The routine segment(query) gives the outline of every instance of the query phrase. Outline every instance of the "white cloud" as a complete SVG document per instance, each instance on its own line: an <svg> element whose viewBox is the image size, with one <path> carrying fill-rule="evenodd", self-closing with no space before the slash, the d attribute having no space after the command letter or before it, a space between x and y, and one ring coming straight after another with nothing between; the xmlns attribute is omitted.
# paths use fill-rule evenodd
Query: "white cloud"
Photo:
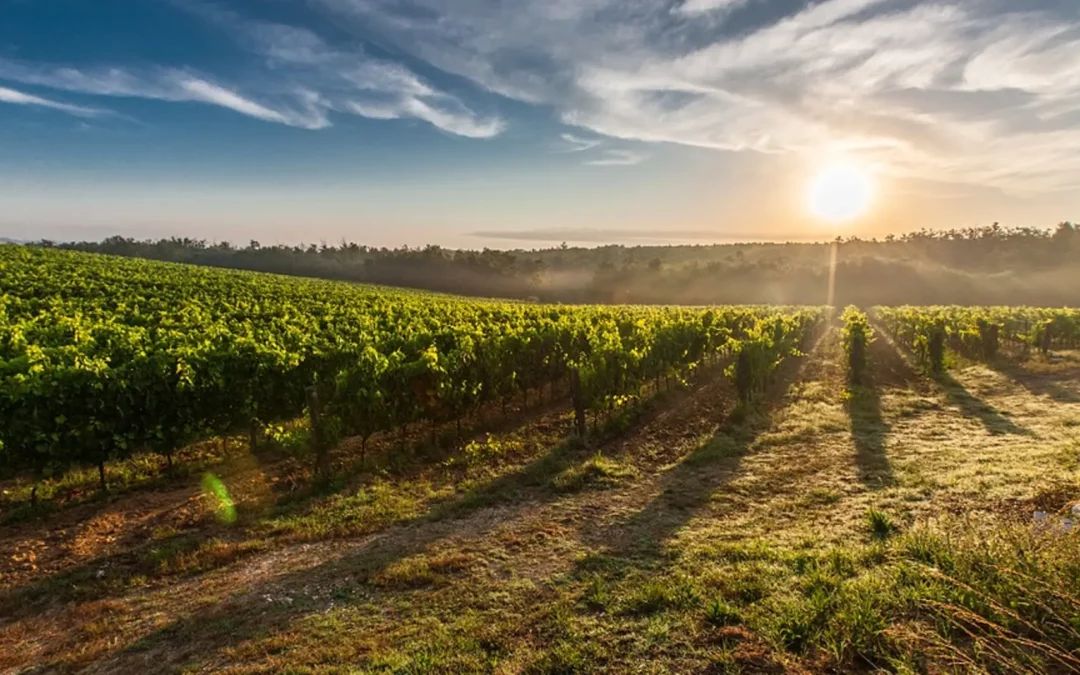
<svg viewBox="0 0 1080 675"><path fill-rule="evenodd" d="M362 102L350 101L345 104L345 108L357 115L371 119L380 119L385 120L400 119L402 115L401 111L395 106L383 103Z"/></svg>
<svg viewBox="0 0 1080 675"><path fill-rule="evenodd" d="M106 110L69 104L29 94L4 87L0 87L0 102L21 105L38 106L57 110L81 117L94 117L109 114Z"/></svg>
<svg viewBox="0 0 1080 675"><path fill-rule="evenodd" d="M344 104L344 109L357 115L371 119L383 120L415 118L429 123L437 128L452 134L472 138L490 138L500 133L503 128L502 120L478 121L469 111L457 112L433 107L418 98L407 97L399 101L391 102L349 101Z"/></svg>
<svg viewBox="0 0 1080 675"><path fill-rule="evenodd" d="M596 166L630 166L639 164L648 157L643 154L628 150L611 149L604 151L601 157L583 162L585 165Z"/></svg>
<svg viewBox="0 0 1080 675"><path fill-rule="evenodd" d="M598 138L587 138L571 133L562 133L560 137L562 141L561 151L568 153L584 153L586 158L582 161L582 165L593 166L623 166L636 165L647 159L647 155L636 151L616 148L609 148L610 141Z"/></svg>
<svg viewBox="0 0 1080 675"><path fill-rule="evenodd" d="M281 24L252 20L225 9L196 0L173 0L179 5L241 37L255 52L265 56L279 78L299 82L318 91L319 104L326 110L349 113L380 120L407 118L418 119L449 133L472 138L488 138L498 135L506 126L505 121L496 116L481 116L470 109L456 97L431 85L402 64L372 57L358 47L332 47L310 30ZM265 120L277 114L272 110L263 110L241 103L236 110L257 116L269 113Z"/></svg>
<svg viewBox="0 0 1080 675"><path fill-rule="evenodd" d="M234 92L209 82L194 77L182 75L175 78L177 87L193 100L223 107L245 115L266 121L312 129L323 128L330 125L325 116L317 106L317 97L307 99L310 104L308 114L296 114L274 110L241 96Z"/></svg>
<svg viewBox="0 0 1080 675"><path fill-rule="evenodd" d="M54 89L103 96L131 97L180 102L195 102L217 106L255 119L306 129L321 129L331 125L330 112L354 114L374 119L413 118L449 133L471 138L489 138L500 134L507 124L498 116L477 114L456 97L431 85L401 64L369 56L360 49L333 48L311 30L273 23L249 20L224 8L194 0L174 0L175 4L224 28L226 33L237 38L263 60L267 71L245 88L259 93L254 95L192 70L164 67L137 69L114 67L80 69L0 59L0 78ZM32 103L66 110L75 114L89 114L89 110L39 99Z"/></svg>
<svg viewBox="0 0 1080 675"><path fill-rule="evenodd" d="M474 117L471 112L464 109L460 112L456 112L435 107L416 97L403 99L402 110L411 116L425 121L445 131L458 135L474 138L489 138L497 135L504 129L504 124L500 119L488 120L479 120Z"/></svg>
<svg viewBox="0 0 1080 675"><path fill-rule="evenodd" d="M288 96L290 103L272 107L244 96L232 90L186 71L160 68L143 72L136 72L114 67L95 70L81 70L68 67L54 67L35 65L0 59L0 77L59 90L102 96L140 98L178 102L197 102L221 107L261 120L309 129L319 129L329 125L323 108L310 92L297 89Z"/></svg>
<svg viewBox="0 0 1080 675"><path fill-rule="evenodd" d="M678 7L679 11L686 14L693 15L709 12L729 12L734 10L747 4L751 0L686 0Z"/></svg>
<svg viewBox="0 0 1080 675"><path fill-rule="evenodd" d="M562 133L561 138L565 143L564 152L581 152L589 150L601 145L603 141L599 139L593 139L583 138L570 133Z"/></svg>
<svg viewBox="0 0 1080 675"><path fill-rule="evenodd" d="M1011 3L999 0L813 0L796 11L780 12L767 0L702 0L623 2L616 0L525 0L508 4L493 0L463 0L450 7L438 0L316 0L346 26L353 25L358 35L378 33L388 46L510 98L551 106L563 123L616 139L676 143L729 150L815 155L840 149L861 155L884 172L943 181L990 185L1016 193L1032 194L1075 186L1080 176L1080 82L1080 16L1058 0ZM739 26L726 28L740 7Z"/></svg>

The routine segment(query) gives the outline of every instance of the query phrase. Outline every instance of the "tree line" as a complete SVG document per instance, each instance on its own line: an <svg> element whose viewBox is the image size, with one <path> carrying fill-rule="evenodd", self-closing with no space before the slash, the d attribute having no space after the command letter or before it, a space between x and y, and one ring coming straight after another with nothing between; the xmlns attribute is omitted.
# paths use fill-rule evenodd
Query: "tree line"
<svg viewBox="0 0 1080 675"><path fill-rule="evenodd" d="M99 242L51 243L43 245L131 257L330 279L383 284L461 294L576 303L715 304L821 304L827 302L830 279L834 277L835 305L1022 304L1052 306L1080 304L1080 231L1069 222L1050 229L991 226L949 230L925 230L879 239L848 238L819 243L754 243L717 245L560 247L531 250L454 250L432 245L424 247L379 248L343 241L338 244L265 245L253 240L244 246L187 238L140 240L115 236Z"/></svg>

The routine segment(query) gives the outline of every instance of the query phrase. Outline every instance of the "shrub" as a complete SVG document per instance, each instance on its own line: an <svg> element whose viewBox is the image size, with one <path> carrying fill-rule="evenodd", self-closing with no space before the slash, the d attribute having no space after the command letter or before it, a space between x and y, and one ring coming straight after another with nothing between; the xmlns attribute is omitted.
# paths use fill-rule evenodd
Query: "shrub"
<svg viewBox="0 0 1080 675"><path fill-rule="evenodd" d="M849 378L852 383L858 385L864 384L867 365L867 355L868 347L873 339L873 332L866 314L854 306L848 306L841 317L844 322L843 335L843 342L848 363Z"/></svg>

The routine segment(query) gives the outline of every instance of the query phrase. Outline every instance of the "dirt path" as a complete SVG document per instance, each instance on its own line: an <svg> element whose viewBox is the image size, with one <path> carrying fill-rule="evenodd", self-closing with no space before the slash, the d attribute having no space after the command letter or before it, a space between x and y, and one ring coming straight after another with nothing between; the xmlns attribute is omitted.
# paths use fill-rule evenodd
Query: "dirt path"
<svg viewBox="0 0 1080 675"><path fill-rule="evenodd" d="M498 653L499 672L519 672L559 639L608 641L624 654L658 649L642 642L643 619L619 618L600 635L594 618L568 619L563 613L586 592L590 570L614 571L617 578L648 580L650 572L720 577L747 573L741 566L754 546L822 549L840 541L865 538L864 517L869 506L886 510L901 523L945 511L998 508L1037 498L1049 488L1045 476L1076 469L1080 404L1067 402L1077 384L1055 373L1015 377L979 366L961 369L946 380L932 381L917 373L888 341L880 338L871 348L873 383L849 396L838 334L833 330L805 357L784 371L762 413L738 425L731 420L731 394L722 378L667 398L622 436L585 451L556 448L514 471L444 501L433 500L428 513L368 536L278 546L221 569L88 602L70 604L0 625L1 665L13 670L36 661L53 671L136 672L149 668L268 673L291 667L362 663L374 670L409 669L422 662L457 664L456 673L482 669L462 655ZM673 638L655 659L655 668L693 669L703 664L696 633ZM582 485L565 487L565 476L584 476Z"/></svg>
<svg viewBox="0 0 1080 675"><path fill-rule="evenodd" d="M622 464L637 476L623 484L600 490L559 491L546 488L507 505L481 509L463 517L418 522L357 540L339 540L277 550L244 563L238 570L193 582L201 602L182 609L179 600L188 595L182 584L166 590L167 596L147 600L147 605L168 606L177 620L157 628L156 646L122 653L99 666L103 671L117 671L137 663L182 663L197 655L221 654L217 667L236 659L240 645L250 644L262 633L284 630L298 620L334 609L337 597L361 584L366 603L392 604L422 593L424 606L461 598L477 585L524 585L540 590L569 575L582 558L595 554L629 555L666 539L702 506L701 501L733 471L734 463L710 461L726 454L735 463L752 438L733 439L721 433L733 405L728 383L720 377L699 389L673 396L623 436L574 456L565 468L591 461L593 451ZM795 362L775 387L785 389L792 379L814 377L814 369ZM384 626L370 625L369 638L376 639ZM441 577L436 589L426 587L433 573ZM689 482L685 466L701 465ZM224 604L215 589L230 593ZM183 635L183 647L173 637Z"/></svg>

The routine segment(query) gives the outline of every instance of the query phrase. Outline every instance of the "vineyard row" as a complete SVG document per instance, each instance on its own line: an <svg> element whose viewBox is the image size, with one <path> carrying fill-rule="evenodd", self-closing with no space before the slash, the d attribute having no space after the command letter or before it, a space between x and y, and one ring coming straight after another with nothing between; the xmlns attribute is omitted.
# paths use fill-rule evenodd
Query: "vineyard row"
<svg viewBox="0 0 1080 675"><path fill-rule="evenodd" d="M474 414L484 406L564 382L572 383L580 430L583 414L633 404L645 384L723 360L743 400L755 398L782 359L804 347L825 315L824 309L741 307L714 308L555 306L462 299L369 287L5 245L0 248L0 416L0 459L6 471L32 471L36 477L55 475L76 464L98 465L104 486L104 464L142 449L158 452L171 460L176 450L199 439L243 433L317 412L323 446L332 435L367 437L419 422L448 423Z"/></svg>

